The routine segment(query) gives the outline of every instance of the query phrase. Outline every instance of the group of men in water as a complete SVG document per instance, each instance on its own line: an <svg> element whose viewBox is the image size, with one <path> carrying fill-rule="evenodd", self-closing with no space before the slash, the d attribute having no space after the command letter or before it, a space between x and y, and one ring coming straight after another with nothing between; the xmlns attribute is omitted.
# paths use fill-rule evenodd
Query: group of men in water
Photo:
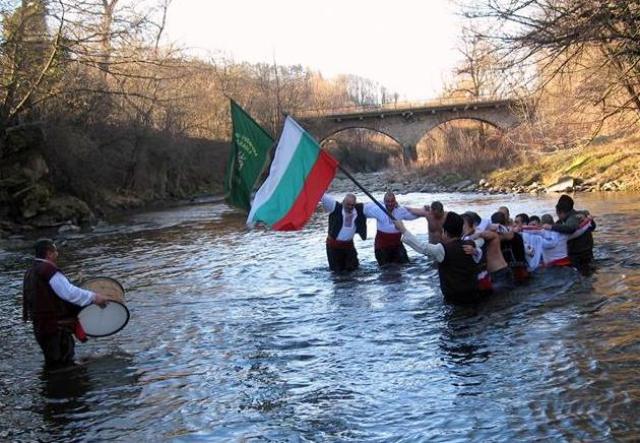
<svg viewBox="0 0 640 443"><path fill-rule="evenodd" d="M593 257L593 241L592 232L596 227L595 222L588 212L574 210L574 200L569 195L562 195L555 206L557 219L548 213L542 216L518 214L512 221L508 207L501 207L487 220L471 210L461 214L445 210L441 202L435 201L431 205L420 208L400 206L392 192L384 194L384 209L376 203L357 203L355 194L347 194L341 203L326 193L322 198L322 206L329 215L329 225L326 246L329 267L333 272L352 271L358 268L359 262L353 239L356 233L364 240L367 235L366 218L376 219L377 229L374 244L375 257L379 265L409 263L405 244L422 254L430 256L437 262L441 289L447 302L458 304L474 303L491 293L506 291L528 280L532 272L541 267L572 266L584 274L591 273ZM428 223L428 242L419 241L403 224L403 220L413 220L424 216Z"/></svg>

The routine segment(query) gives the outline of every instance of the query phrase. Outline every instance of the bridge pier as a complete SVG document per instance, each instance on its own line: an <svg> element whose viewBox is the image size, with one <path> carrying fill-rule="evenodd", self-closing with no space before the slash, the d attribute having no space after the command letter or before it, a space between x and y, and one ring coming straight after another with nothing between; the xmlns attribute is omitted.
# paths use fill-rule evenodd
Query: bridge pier
<svg viewBox="0 0 640 443"><path fill-rule="evenodd" d="M402 150L403 158L403 162L405 166L407 166L411 164L416 161L417 161L418 156L417 155L417 149L416 145L403 145Z"/></svg>

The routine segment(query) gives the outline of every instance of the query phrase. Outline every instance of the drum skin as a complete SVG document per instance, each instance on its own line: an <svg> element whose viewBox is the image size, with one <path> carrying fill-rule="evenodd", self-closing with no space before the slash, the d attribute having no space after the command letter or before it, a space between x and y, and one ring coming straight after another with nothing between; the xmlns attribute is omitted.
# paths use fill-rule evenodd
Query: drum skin
<svg viewBox="0 0 640 443"><path fill-rule="evenodd" d="M125 291L122 285L116 280L109 277L95 277L83 281L80 285L82 288L105 295L111 299L121 303L125 303Z"/></svg>
<svg viewBox="0 0 640 443"><path fill-rule="evenodd" d="M125 327L129 320L130 314L125 305L116 301L109 301L104 308L94 304L91 304L83 308L78 315L78 319L87 336L96 337L104 337L112 335L118 332Z"/></svg>

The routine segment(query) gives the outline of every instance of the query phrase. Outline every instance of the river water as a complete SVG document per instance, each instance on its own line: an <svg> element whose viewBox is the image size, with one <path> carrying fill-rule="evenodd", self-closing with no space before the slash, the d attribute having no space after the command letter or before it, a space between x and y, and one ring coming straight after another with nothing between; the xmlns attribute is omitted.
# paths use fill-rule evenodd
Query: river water
<svg viewBox="0 0 640 443"><path fill-rule="evenodd" d="M93 340L75 347L80 366L58 374L46 373L29 325L21 324L21 281L30 250L0 251L0 440L39 441L423 441L619 441L640 439L640 267L638 194L578 194L576 207L589 209L597 218L596 245L597 273L586 278L570 272L538 274L530 284L471 309L444 306L433 261L410 251L411 265L380 270L375 263L372 240L357 242L362 268L351 275L333 275L327 271L324 247L326 217L319 212L302 232L284 233L244 230L244 217L222 204L207 204L134 215L120 221L99 226L93 233L69 236L61 249L61 266L73 280L106 274L123 282L132 318L127 327L115 336ZM440 198L450 210L472 209L486 216L505 203L513 214L550 212L557 196L488 196L475 194L399 195L400 204L421 205ZM424 218L407 224L413 232L426 233Z"/></svg>

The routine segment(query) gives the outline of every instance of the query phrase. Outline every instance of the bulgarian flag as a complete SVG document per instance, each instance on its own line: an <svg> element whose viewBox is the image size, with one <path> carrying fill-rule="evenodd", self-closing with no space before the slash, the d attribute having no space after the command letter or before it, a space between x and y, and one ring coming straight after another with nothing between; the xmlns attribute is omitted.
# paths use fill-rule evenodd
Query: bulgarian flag
<svg viewBox="0 0 640 443"><path fill-rule="evenodd" d="M282 133L278 142L269 175L257 192L253 201L247 222L250 227L259 222L263 223L275 230L284 231L301 229L314 212L319 200L334 178L338 164L336 160L320 148L319 144L293 119L287 115Z"/></svg>

